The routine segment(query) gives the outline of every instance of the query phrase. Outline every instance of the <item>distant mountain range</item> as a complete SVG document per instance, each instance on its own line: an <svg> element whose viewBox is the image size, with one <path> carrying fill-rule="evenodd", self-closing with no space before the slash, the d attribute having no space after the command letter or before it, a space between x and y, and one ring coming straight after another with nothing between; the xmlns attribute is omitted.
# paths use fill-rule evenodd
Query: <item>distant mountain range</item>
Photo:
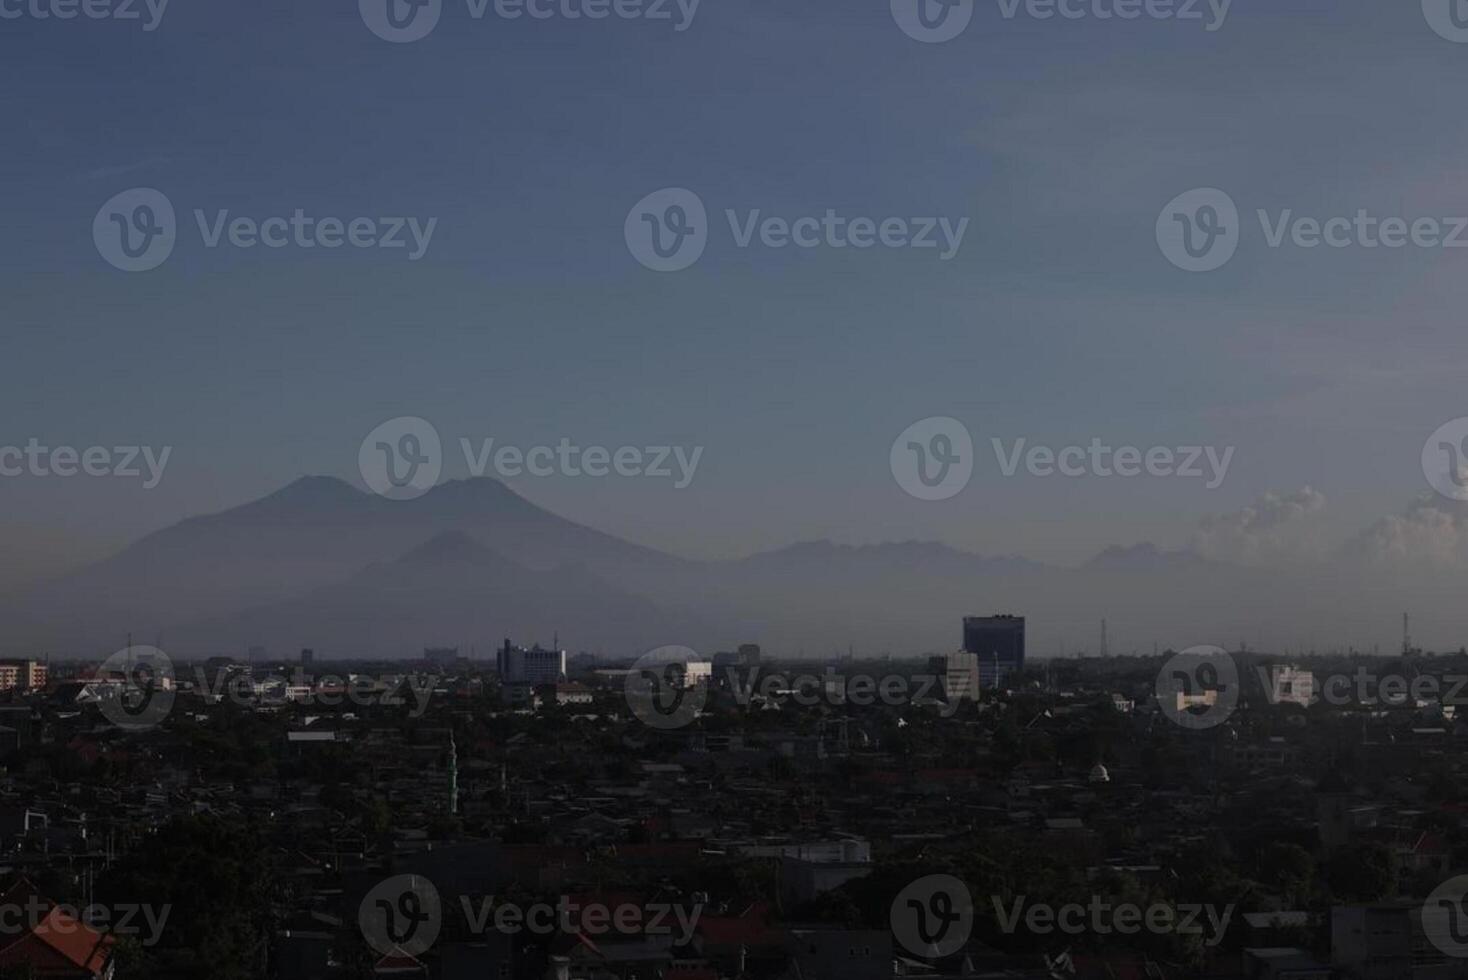
<svg viewBox="0 0 1468 980"><path fill-rule="evenodd" d="M672 643L710 652L756 641L783 655L827 656L853 647L861 653L945 651L958 645L962 615L1006 611L1030 615L1032 638L1097 635L1100 617L1109 615L1117 638L1131 630L1176 646L1248 639L1256 622L1287 622L1300 611L1299 591L1262 573L1148 545L1108 549L1080 568L1061 568L1018 557L984 557L928 541L856 546L810 541L732 561L694 562L634 544L538 508L495 479L453 480L410 502L383 499L334 478L308 477L258 501L162 529L103 560L0 602L1 646L11 654L97 655L112 652L130 631L140 643L162 636L167 649L185 656L241 652L258 645L279 656L310 646L322 657L412 655L426 645L475 646L484 655L504 637L596 653L625 655ZM1341 606L1323 594L1322 606Z"/></svg>

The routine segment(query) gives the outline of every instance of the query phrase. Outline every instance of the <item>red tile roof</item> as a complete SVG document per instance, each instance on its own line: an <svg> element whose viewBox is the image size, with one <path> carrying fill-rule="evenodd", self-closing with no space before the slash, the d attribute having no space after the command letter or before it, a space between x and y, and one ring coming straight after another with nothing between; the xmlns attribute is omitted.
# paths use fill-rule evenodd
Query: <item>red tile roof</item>
<svg viewBox="0 0 1468 980"><path fill-rule="evenodd" d="M59 908L53 907L35 928L0 950L0 959L11 961L26 961L32 959L26 950L26 944L41 944L72 966L95 976L101 976L112 955L113 937L101 934Z"/></svg>

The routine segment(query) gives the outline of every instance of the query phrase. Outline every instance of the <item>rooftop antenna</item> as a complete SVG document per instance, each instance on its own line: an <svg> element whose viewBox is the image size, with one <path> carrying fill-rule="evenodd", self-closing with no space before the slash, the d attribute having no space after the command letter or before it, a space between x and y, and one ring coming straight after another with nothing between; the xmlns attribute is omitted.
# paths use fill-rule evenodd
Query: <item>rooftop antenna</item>
<svg viewBox="0 0 1468 980"><path fill-rule="evenodd" d="M1412 652L1410 633L1410 627L1409 612L1404 612L1402 617L1403 629L1402 653L1404 657L1408 655Z"/></svg>
<svg viewBox="0 0 1468 980"><path fill-rule="evenodd" d="M1109 656L1109 652L1107 632L1107 620L1103 617L1101 621L1100 642L1100 656L1105 657Z"/></svg>

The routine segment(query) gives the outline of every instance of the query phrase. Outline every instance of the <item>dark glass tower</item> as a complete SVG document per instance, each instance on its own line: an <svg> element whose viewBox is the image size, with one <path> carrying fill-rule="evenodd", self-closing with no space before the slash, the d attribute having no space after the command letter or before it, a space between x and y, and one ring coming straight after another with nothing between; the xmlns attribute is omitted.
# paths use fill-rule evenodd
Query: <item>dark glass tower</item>
<svg viewBox="0 0 1468 980"><path fill-rule="evenodd" d="M1004 614L993 616L971 616L963 618L963 651L977 654L981 688L986 689L1001 685L1008 674L1023 670L1025 653L1025 617Z"/></svg>

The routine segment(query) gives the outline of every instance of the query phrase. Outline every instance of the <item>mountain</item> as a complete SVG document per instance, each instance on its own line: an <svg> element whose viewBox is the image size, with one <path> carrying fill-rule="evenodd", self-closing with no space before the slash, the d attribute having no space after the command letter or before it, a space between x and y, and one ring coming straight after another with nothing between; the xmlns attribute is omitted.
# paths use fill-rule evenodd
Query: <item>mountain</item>
<svg viewBox="0 0 1468 980"><path fill-rule="evenodd" d="M493 479L451 481L414 500L394 501L361 491L338 479L307 476L260 500L215 514L189 519L144 537L112 557L23 592L0 607L9 627L4 643L14 647L72 650L117 644L120 635L130 630L143 637L170 633L182 625L218 620L240 610L285 602L345 580L372 564L394 561L443 532L460 532L512 563L537 572L572 565L609 580L675 574L684 561L622 540L540 509Z"/></svg>
<svg viewBox="0 0 1468 980"><path fill-rule="evenodd" d="M1108 549L1078 568L1063 568L1014 557L988 557L921 540L859 546L812 540L730 561L691 562L628 542L542 509L491 478L448 482L413 500L393 501L363 492L337 479L309 476L257 501L159 530L107 559L0 602L0 647L11 653L108 654L129 631L146 641L161 633L171 651L184 655L235 653L259 644L278 652L310 646L326 654L405 656L431 644L490 646L507 635L520 642L549 642L556 634L569 649L626 654L675 643L710 652L753 640L781 653L826 656L837 651L916 653L951 650L959 644L962 615L1008 611L1030 616L1032 649L1054 653L1064 637L1096 637L1101 617L1111 622L1112 649L1229 642L1298 621L1303 607L1376 609L1335 599L1361 585L1317 572L1306 582L1146 545Z"/></svg>
<svg viewBox="0 0 1468 980"><path fill-rule="evenodd" d="M429 644L486 648L502 637L550 645L554 636L572 650L619 652L647 649L671 642L702 642L710 631L691 617L667 612L648 600L615 587L580 565L541 571L516 563L482 545L476 537L461 531L444 531L391 562L370 565L341 582L311 590L306 595L183 626L171 638L186 647L203 647L233 637L235 650L255 643L279 652L309 645L324 656L401 656Z"/></svg>
<svg viewBox="0 0 1468 980"><path fill-rule="evenodd" d="M1088 561L1083 567L1089 571L1121 573L1138 573L1198 571L1221 566L1191 551L1163 551L1150 542L1144 542L1131 546L1114 546L1107 548Z"/></svg>

